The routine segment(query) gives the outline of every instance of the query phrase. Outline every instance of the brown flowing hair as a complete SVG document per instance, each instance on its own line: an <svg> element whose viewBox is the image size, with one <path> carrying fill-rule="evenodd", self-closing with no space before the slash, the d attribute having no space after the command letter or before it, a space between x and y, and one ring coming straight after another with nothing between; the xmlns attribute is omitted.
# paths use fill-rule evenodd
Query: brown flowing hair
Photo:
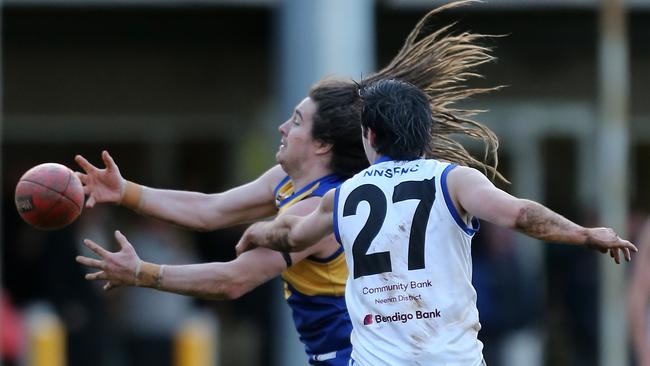
<svg viewBox="0 0 650 366"><path fill-rule="evenodd" d="M455 34L451 31L455 23L445 26L431 33L427 33L435 16L444 10L478 2L473 0L465 0L452 2L431 11L422 18L408 36L402 48L389 64L378 72L364 79L364 83L380 79L394 78L410 82L424 91L429 98L433 114L432 140L426 151L426 157L439 159L477 168L493 179L507 180L498 171L498 136L489 128L471 118L482 110L462 109L454 105L472 96L498 90L499 86L487 88L468 88L465 84L468 79L483 77L473 71L479 66L495 59L490 53L492 49L476 44L482 39L494 36L463 32ZM471 155L463 145L455 139L453 135L463 136L482 141L484 148L483 159L479 160Z"/></svg>
<svg viewBox="0 0 650 366"><path fill-rule="evenodd" d="M425 151L425 157L438 159L476 168L482 171L491 179L507 182L506 178L498 172L498 136L489 128L471 118L482 110L461 109L455 104L473 96L498 90L500 86L485 88L470 88L466 86L467 80L482 77L474 71L479 66L495 59L490 53L492 49L477 44L480 40L494 36L465 32L453 33L454 22L432 32L434 17L445 10L477 2L476 0L464 0L453 2L435 9L426 14L409 34L399 52L386 67L357 83L353 81L329 80L320 81L310 90L310 96L318 105L314 120L314 126L322 126L327 122L338 121L343 123L341 118L335 118L344 111L349 122L350 116L356 116L355 127L360 134L360 126L356 126L360 118L362 104L349 96L358 94L360 85L367 85L375 81L385 79L396 79L409 82L424 91L429 100L434 121L431 131L432 139ZM466 137L482 141L484 148L482 161L476 158L455 138ZM349 144L347 149L339 149L341 156L350 148ZM356 147L354 156L358 159L360 150ZM333 141L335 151L337 141ZM346 96L345 100L341 99L342 94Z"/></svg>

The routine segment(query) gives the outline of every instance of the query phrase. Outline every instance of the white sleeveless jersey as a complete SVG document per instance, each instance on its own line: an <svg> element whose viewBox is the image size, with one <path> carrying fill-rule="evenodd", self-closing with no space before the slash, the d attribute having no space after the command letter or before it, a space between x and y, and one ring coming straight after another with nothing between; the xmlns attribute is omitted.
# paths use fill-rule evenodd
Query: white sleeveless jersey
<svg viewBox="0 0 650 366"><path fill-rule="evenodd" d="M454 207L446 186L446 175L455 166L434 160L421 159L412 161L380 161L346 181L336 190L334 212L334 229L336 237L344 246L349 272L346 288L346 301L352 324L353 364L367 366L396 365L452 365L473 366L482 364L482 344L477 337L480 327L476 302L476 293L471 283L472 269L470 245L472 236L478 228L478 220L467 226Z"/></svg>

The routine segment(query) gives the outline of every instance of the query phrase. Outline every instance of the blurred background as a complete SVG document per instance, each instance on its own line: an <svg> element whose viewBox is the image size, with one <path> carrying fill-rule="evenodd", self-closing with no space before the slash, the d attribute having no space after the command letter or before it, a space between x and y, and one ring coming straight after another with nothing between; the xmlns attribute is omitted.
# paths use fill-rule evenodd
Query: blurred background
<svg viewBox="0 0 650 366"><path fill-rule="evenodd" d="M386 64L398 51L407 34L426 12L448 1L391 0L4 0L2 8L2 311L0 317L2 365L179 365L202 364L294 366L307 364L276 280L235 301L206 301L144 289L122 289L108 293L83 279L84 271L74 260L85 237L114 248L112 230L123 230L144 260L172 264L230 260L243 226L209 233L189 232L141 217L118 206L100 206L83 212L78 221L61 231L43 232L31 228L19 218L13 201L15 184L26 169L44 162L58 162L78 170L72 158L79 153L98 165L102 149L109 150L127 179L155 187L218 192L253 179L272 165L280 138L277 128L316 80L328 75L359 79ZM635 238L650 208L650 122L650 0L494 0L445 12L439 16L439 26L459 21L456 29L507 36L486 41L498 60L481 68L478 86L507 85L504 90L468 101L470 107L489 110L477 118L495 130L501 139L500 169L513 183L503 188L514 194L537 200L583 225L612 225L624 237ZM616 266L591 251L535 242L485 223L473 246L474 275L487 365L634 365L625 317L625 289L631 265ZM35 343L34 329L45 334L45 346ZM46 353L45 362L34 355L40 346Z"/></svg>

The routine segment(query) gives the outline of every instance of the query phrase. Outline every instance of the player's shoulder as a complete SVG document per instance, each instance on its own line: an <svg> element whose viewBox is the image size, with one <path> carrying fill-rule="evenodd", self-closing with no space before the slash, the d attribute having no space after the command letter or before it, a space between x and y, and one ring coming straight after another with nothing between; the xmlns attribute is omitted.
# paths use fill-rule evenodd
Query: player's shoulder
<svg viewBox="0 0 650 366"><path fill-rule="evenodd" d="M441 177L444 182L445 188L456 204L463 197L474 197L478 193L483 194L487 193L486 189L490 190L494 188L493 183L486 177L484 173L475 168L459 165L450 170L448 175Z"/></svg>
<svg viewBox="0 0 650 366"><path fill-rule="evenodd" d="M288 214L298 216L306 216L317 208L321 201L323 197L316 196L312 196L303 199L293 204L286 209L281 212L280 215Z"/></svg>
<svg viewBox="0 0 650 366"><path fill-rule="evenodd" d="M458 165L451 163L447 163L444 169L448 170L448 176L453 178L451 179L464 179L476 177L484 177L484 174L479 171L478 169L463 165Z"/></svg>

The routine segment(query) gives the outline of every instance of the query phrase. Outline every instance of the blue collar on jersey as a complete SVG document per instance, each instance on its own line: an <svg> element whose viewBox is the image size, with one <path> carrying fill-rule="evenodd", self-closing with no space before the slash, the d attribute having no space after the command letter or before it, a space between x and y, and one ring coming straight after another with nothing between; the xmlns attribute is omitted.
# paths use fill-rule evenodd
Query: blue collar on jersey
<svg viewBox="0 0 650 366"><path fill-rule="evenodd" d="M317 189L322 187L326 190L319 195L323 195L330 189L341 184L344 180L336 174L333 173L317 179L309 183L298 191L294 191L290 196L285 197L276 205L278 209L282 207L286 204L291 201L296 197L313 188L318 185ZM274 191L274 196L277 200L277 195L280 187L289 182L290 178L289 176L286 176L277 186Z"/></svg>
<svg viewBox="0 0 650 366"><path fill-rule="evenodd" d="M383 155L379 157L378 157L372 165L378 164L381 163L388 161L410 161L414 160L423 159L423 158L419 156L415 157L412 159L394 159L387 155Z"/></svg>
<svg viewBox="0 0 650 366"><path fill-rule="evenodd" d="M372 165L378 164L384 162L395 160L388 156L382 155L384 156L379 156L374 162Z"/></svg>
<svg viewBox="0 0 650 366"><path fill-rule="evenodd" d="M415 158L411 159L403 159L397 160L399 159L393 159L392 157L384 155L382 155L377 158L372 165L373 165L389 161L410 161L420 159L420 157Z"/></svg>

